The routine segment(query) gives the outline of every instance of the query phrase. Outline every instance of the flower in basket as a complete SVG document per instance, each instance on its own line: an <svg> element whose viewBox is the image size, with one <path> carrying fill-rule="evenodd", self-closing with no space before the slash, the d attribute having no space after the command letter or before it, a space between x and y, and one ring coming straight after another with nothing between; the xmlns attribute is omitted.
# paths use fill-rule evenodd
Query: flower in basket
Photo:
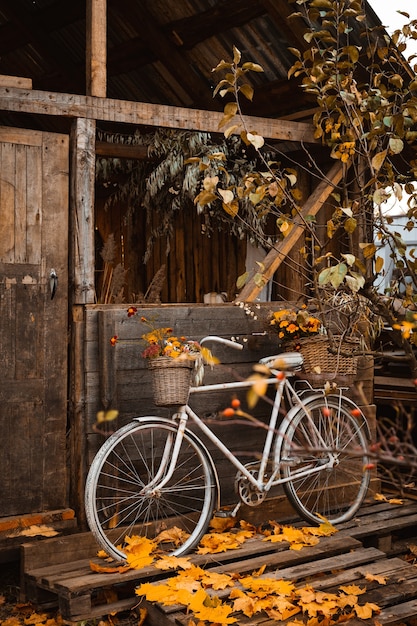
<svg viewBox="0 0 417 626"><path fill-rule="evenodd" d="M187 358L194 359L201 350L201 346L197 342L188 340L184 337L177 337L173 335L173 329L169 327L161 327L159 328L154 328L149 332L142 335L141 339L147 346L142 352L142 358L152 359L163 356L175 359L182 358ZM146 318L141 318L142 322L147 323Z"/></svg>
<svg viewBox="0 0 417 626"><path fill-rule="evenodd" d="M288 308L279 310L272 313L270 321L270 325L277 334L279 339L283 341L296 341L304 337L309 337L319 334L322 325L320 320L309 313L306 307L304 306L299 309Z"/></svg>
<svg viewBox="0 0 417 626"><path fill-rule="evenodd" d="M210 350L202 346L196 341L190 340L183 336L175 336L171 327L159 327L146 317L139 315L136 307L130 306L127 311L128 318L138 316L141 323L149 327L149 332L142 334L140 340L135 340L145 345L141 354L143 358L150 360L150 361L160 357L165 357L180 360L203 361L210 366L219 363L218 359L212 355ZM121 341L115 334L110 340L111 345L114 346Z"/></svg>

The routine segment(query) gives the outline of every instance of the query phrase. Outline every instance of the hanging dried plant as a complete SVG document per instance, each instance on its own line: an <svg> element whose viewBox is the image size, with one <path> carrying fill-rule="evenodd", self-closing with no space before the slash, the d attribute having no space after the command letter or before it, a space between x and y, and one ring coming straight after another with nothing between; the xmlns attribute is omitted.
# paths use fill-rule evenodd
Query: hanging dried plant
<svg viewBox="0 0 417 626"><path fill-rule="evenodd" d="M129 136L102 134L98 136L101 140L147 146L150 160L141 161L101 158L97 160L96 179L104 185L112 176L124 174L125 182L117 184L109 195L106 205L106 209L123 201L128 206L130 212L145 210L150 224L150 217L156 213L159 215L158 226L152 228L148 235L146 251L143 259L145 263L149 260L154 242L161 237L166 238L166 254L170 249L170 238L173 236L176 212L188 207L196 206L194 200L200 190L201 182L201 168L197 165L186 165L187 160L197 157L201 160L221 151L227 159L227 175L231 184L235 184L256 165L248 153L248 149L238 136L215 139L208 133L159 129L147 134L135 133ZM270 240L266 231L266 219L248 202L243 205L238 219L234 219L219 206L195 207L203 215L204 225L203 232L209 236L214 230L226 230L240 238L246 237L253 243L267 244ZM211 161L211 167L217 167Z"/></svg>

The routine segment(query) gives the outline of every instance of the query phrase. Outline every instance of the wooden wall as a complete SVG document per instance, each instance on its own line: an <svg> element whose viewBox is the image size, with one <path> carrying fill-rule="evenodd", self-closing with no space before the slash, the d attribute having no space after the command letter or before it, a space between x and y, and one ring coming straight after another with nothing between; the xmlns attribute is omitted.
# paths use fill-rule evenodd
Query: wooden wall
<svg viewBox="0 0 417 626"><path fill-rule="evenodd" d="M136 415L154 415L169 416L169 409L153 406L149 371L146 362L141 356L141 344L133 342L146 330L137 318L127 318L127 306L109 305L87 305L86 310L86 342L85 346L86 360L85 382L86 386L86 403L85 407L87 451L86 458L88 467L98 446L102 444L109 429L122 425ZM218 344L213 346L213 351L222 362L212 370L207 369L205 381L210 382L245 378L252 370L252 365L262 357L279 352L278 342L274 336L261 334L267 326L266 318L274 305L264 305L254 309L258 315L257 320L246 314L244 310L233 304L212 305L149 306L139 309L139 315L158 320L158 325L172 327L176 333L197 340L209 334L218 334L227 338L234 337L246 346L241 352ZM233 422L221 421L215 428L216 432L220 432L231 449L247 452L247 460L254 460L253 452L258 451L262 432L251 425L237 425ZM199 414L216 418L218 413L228 406L232 397L230 392L211 394L201 394L193 404ZM233 481L236 471L215 451L215 461L224 486L222 490L223 502L234 502ZM116 423L109 423L99 434L95 425L97 412L105 409L118 409L120 413ZM263 402L256 410L256 416L268 415L268 406ZM110 338L116 334L122 341L114 347L110 346ZM242 408L246 408L245 393L239 392Z"/></svg>

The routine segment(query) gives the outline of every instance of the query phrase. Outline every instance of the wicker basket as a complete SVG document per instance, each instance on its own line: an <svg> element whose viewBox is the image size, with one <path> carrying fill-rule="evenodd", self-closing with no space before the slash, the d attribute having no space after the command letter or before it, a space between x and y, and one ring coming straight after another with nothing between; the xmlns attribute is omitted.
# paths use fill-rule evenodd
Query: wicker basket
<svg viewBox="0 0 417 626"><path fill-rule="evenodd" d="M323 386L326 381L335 382L340 386L352 386L357 370L359 355L354 353L358 351L359 345L359 339L346 339L342 341L341 336L334 336L334 342L337 353L330 352L330 346L329 339L325 336L317 336L313 338L303 338L299 340L300 348L300 352L304 358L303 370L306 375L306 379L314 386Z"/></svg>
<svg viewBox="0 0 417 626"><path fill-rule="evenodd" d="M168 357L158 357L149 361L149 368L151 372L152 386L155 406L169 406L186 404L188 400L191 383L192 372L194 365L193 361L175 359Z"/></svg>

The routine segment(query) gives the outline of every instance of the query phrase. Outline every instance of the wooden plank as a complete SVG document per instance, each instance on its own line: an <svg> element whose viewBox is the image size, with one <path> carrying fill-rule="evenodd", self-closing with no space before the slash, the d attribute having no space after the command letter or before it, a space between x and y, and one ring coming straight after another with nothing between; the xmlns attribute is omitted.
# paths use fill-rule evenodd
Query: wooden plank
<svg viewBox="0 0 417 626"><path fill-rule="evenodd" d="M100 364L99 371L99 384L101 405L104 410L117 406L117 389L116 382L117 378L116 371L116 352L110 343L110 338L116 334L115 331L114 317L106 311L99 311L98 322L99 340L98 338L99 360Z"/></svg>
<svg viewBox="0 0 417 626"><path fill-rule="evenodd" d="M0 131L0 141L2 141L0 148L1 159L0 164L0 196L1 206L5 208L2 211L2 217L0 221L0 261L6 264L14 262L15 255L14 244L15 222L15 170L16 148L13 144L4 142Z"/></svg>
<svg viewBox="0 0 417 626"><path fill-rule="evenodd" d="M213 133L219 133L219 124L223 117L223 113L157 104L141 103L88 96L14 88L0 87L0 109L10 111L107 121L150 126L194 130ZM265 138L288 141L301 141L305 143L317 143L312 124L250 116L244 116L247 127L254 129Z"/></svg>
<svg viewBox="0 0 417 626"><path fill-rule="evenodd" d="M388 558L384 552L374 547L363 547L360 541L349 535L339 532L330 537L321 538L316 546L306 547L299 551L290 550L287 543L277 545L257 537L245 542L240 549L212 555L191 555L192 563L218 573L250 573L266 563L267 568L262 576L295 581L298 587L307 581L314 589L337 592L339 586L345 584L356 584L367 589L360 603L374 602L383 608L378 618L381 624L394 624L393 615L410 615L417 595L417 571L414 566L397 557ZM28 591L41 601L58 603L65 621L70 624L94 617L98 618L118 610L127 610L139 602L134 590L140 582L153 580L156 584L174 575L174 572L161 571L152 566L119 574L103 574L92 572L89 565L90 558L74 559L81 554L76 548L86 540L91 541L91 534L42 540L37 546L23 547L29 556L35 557L31 562L42 566L42 548L47 555L65 554L70 559L26 572ZM415 520L411 510L417 508L415 503L408 503L403 507L376 503L363 508L355 523L359 528L363 520L370 538L373 534L372 511L380 524L384 515L395 521L401 518L401 511L408 511L409 529L414 527ZM151 626L173 626L177 624L186 624L192 616L184 613L184 607L176 606L161 607L157 603L141 602L149 609L148 622ZM253 616L252 620L242 617L238 622L243 625L262 626L275 623L261 613ZM386 585L364 580L367 573L387 577ZM108 605L105 599L105 590L114 588L115 594ZM226 601L230 590L212 592ZM350 620L350 624L359 625L360 620ZM57 560L60 556L51 556L52 561Z"/></svg>
<svg viewBox="0 0 417 626"><path fill-rule="evenodd" d="M30 78L21 77L6 75L0 75L0 86L5 87L16 87L26 89L32 89L32 79Z"/></svg>

